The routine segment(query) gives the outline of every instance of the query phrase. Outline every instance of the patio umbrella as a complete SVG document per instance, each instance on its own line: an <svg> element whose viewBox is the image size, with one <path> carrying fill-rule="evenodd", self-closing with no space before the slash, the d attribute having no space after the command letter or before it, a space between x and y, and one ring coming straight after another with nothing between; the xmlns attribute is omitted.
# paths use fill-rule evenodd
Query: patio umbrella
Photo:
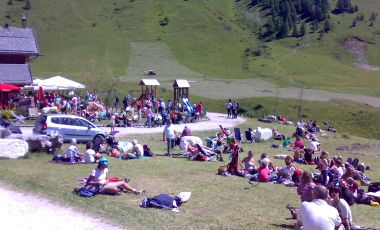
<svg viewBox="0 0 380 230"><path fill-rule="evenodd" d="M21 90L21 88L17 86L8 84L0 84L0 91L3 92L19 91Z"/></svg>
<svg viewBox="0 0 380 230"><path fill-rule="evenodd" d="M42 86L39 86L38 95L37 93L37 98L38 100L42 100L44 98L44 94Z"/></svg>

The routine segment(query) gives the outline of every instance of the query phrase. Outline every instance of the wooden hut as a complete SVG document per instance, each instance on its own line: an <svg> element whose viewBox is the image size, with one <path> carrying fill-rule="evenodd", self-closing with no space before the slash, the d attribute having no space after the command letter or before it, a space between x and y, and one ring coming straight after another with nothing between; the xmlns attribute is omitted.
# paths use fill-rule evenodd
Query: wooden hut
<svg viewBox="0 0 380 230"><path fill-rule="evenodd" d="M190 86L188 81L186 80L180 79L176 79L173 84L173 104L175 105L183 98L189 98L189 90Z"/></svg>
<svg viewBox="0 0 380 230"><path fill-rule="evenodd" d="M39 56L39 49L34 30L26 27L26 22L27 18L24 14L21 19L22 28L12 27L7 24L0 26L0 83L16 85L21 87L32 83L32 74L29 66L27 62ZM4 102L8 100L8 98L2 98L1 101ZM3 95L4 97L8 95Z"/></svg>
<svg viewBox="0 0 380 230"><path fill-rule="evenodd" d="M142 86L141 90L141 94L142 96L143 94L146 99L152 97L156 97L156 87L160 85L160 83L155 79L141 79L140 83L138 84ZM141 96L140 97L142 100Z"/></svg>

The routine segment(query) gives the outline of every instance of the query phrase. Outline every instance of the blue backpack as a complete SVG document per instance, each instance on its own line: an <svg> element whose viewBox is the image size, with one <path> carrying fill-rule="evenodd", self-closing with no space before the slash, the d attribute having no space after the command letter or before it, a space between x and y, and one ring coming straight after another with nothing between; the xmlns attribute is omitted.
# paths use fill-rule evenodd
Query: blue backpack
<svg viewBox="0 0 380 230"><path fill-rule="evenodd" d="M100 188L98 187L100 186L89 185L91 186L84 186L80 188L75 188L73 192L79 196L84 197L90 197L94 196L99 193Z"/></svg>

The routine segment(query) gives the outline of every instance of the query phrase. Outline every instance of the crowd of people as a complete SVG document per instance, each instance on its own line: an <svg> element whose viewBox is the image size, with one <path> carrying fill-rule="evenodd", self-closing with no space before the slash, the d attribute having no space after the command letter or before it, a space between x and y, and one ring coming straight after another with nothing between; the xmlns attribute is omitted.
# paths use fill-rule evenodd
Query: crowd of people
<svg viewBox="0 0 380 230"><path fill-rule="evenodd" d="M369 186L370 179L365 174L366 167L356 159L349 158L345 161L341 156L331 156L328 151L321 149L319 140L317 138L317 133L321 131L315 121L312 121L307 124L300 123L297 127L294 137L294 142L291 138L280 135L277 128L273 128L273 138L277 137L284 142L280 147L293 152L284 156L284 165L277 165L271 160L266 153L261 154L260 158L256 163L253 151L249 150L247 155L237 164L232 156L231 161L227 167L219 168L218 173L225 176L233 174L247 178L252 181L256 181L260 183L270 182L298 188L297 192L300 196L301 208L296 208L288 207L294 219L297 219L297 225L298 229L333 229L341 225L346 229L361 229L353 224L350 206L355 203L362 204L369 204L380 201L375 197L364 196L364 190L360 189L360 185ZM317 171L301 170L299 164L306 164L316 167ZM309 147L304 146L303 140L309 141ZM233 141L233 145L237 143Z"/></svg>
<svg viewBox="0 0 380 230"><path fill-rule="evenodd" d="M188 153L188 159L204 161L210 159L223 161L223 153L229 154L230 164L218 170L219 174L227 176L234 174L262 183L271 182L297 188L297 193L300 197L301 206L296 208L288 207L292 215L297 221L298 229L333 229L341 224L346 229L355 229L350 206L354 203L362 203L376 201L371 198L366 197L367 201L363 201L363 190L360 189L360 185L369 185L369 179L365 174L365 164L360 164L358 159L350 159L345 160L340 156L331 156L329 152L322 148L317 134L322 131L315 120L307 123L298 122L293 137L285 137L276 126L272 130L272 139L279 140L283 143L274 147L292 152L283 157L285 163L277 165L269 158L268 154L262 153L258 162L254 158L254 152L250 149L242 160L236 160L239 153L243 151L235 137L234 133L220 125L220 129L214 136L206 138L206 146L194 138L189 127L185 126L181 133L176 132L174 124L177 123L170 113L183 110L175 110L170 100L166 103L161 99L144 100L142 104L134 98L126 97L123 101L123 111L129 111L134 106L144 111L138 111L139 117L144 112L148 118L148 126L151 126L153 114L160 114L166 124L163 129L162 140L166 145L166 156L173 156L173 148L183 142L187 142L182 150ZM133 188L126 180L111 180L108 176L108 161L106 157L114 157L122 159L140 159L147 156L154 156L148 146L140 144L134 139L126 151L112 137L99 143L87 143L84 153L79 152L74 138L66 149L65 161L72 163L78 162L87 163L98 163L97 167L91 172L86 185L98 185L100 193L107 194L117 194L123 191L128 191L138 195L144 193L146 190ZM232 119L237 116L238 104L229 100L227 103L228 117ZM316 167L316 171L302 170L298 164L304 164ZM330 127L330 132L336 132L336 130ZM197 108L200 104L192 108L197 112ZM201 106L199 115L204 111ZM115 107L122 104L115 102ZM254 132L251 128L250 132Z"/></svg>

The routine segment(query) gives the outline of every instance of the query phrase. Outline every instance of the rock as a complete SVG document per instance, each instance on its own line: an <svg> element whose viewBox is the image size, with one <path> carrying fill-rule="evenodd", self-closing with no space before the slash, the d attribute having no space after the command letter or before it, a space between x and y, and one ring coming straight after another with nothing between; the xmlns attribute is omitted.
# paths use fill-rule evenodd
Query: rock
<svg viewBox="0 0 380 230"><path fill-rule="evenodd" d="M0 139L0 150L1 148L0 154L0 158L10 158L15 159L23 156L28 152L29 146L28 148L28 143L22 140L16 139Z"/></svg>
<svg viewBox="0 0 380 230"><path fill-rule="evenodd" d="M45 151L49 153L53 153L58 149L60 149L63 143L63 139L62 135L57 134L59 135L53 135L49 136L45 135L36 135L28 136L24 139L28 142L30 150L30 151L34 152L38 152Z"/></svg>
<svg viewBox="0 0 380 230"><path fill-rule="evenodd" d="M5 128L0 128L0 138L5 138L11 135L11 133L9 129Z"/></svg>

